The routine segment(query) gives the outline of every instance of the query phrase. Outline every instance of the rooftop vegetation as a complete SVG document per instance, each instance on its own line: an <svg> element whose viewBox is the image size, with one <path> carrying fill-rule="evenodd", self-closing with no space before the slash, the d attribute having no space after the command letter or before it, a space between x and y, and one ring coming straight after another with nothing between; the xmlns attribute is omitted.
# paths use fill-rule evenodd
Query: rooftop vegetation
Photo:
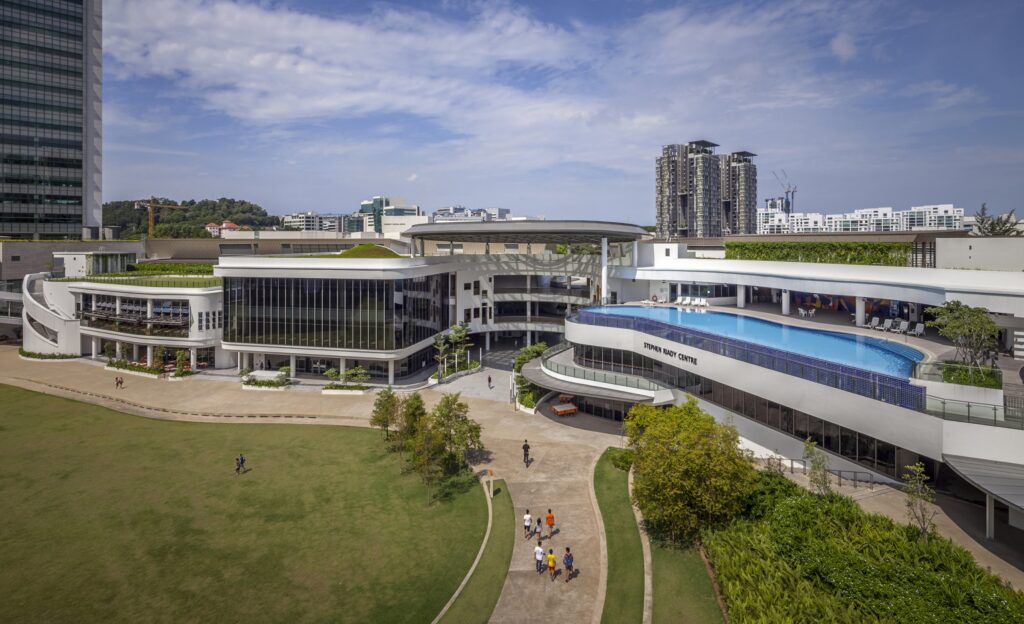
<svg viewBox="0 0 1024 624"><path fill-rule="evenodd" d="M169 275L212 275L214 265L210 263L170 263L148 262L140 262L133 265L129 265L128 272L144 273L148 275L154 275L158 274Z"/></svg>
<svg viewBox="0 0 1024 624"><path fill-rule="evenodd" d="M905 242L725 242L726 259L745 260L778 261L865 265L908 266L913 248L913 244Z"/></svg>
<svg viewBox="0 0 1024 624"><path fill-rule="evenodd" d="M210 288L222 286L222 278L218 277L197 275L193 276L164 275L142 276L137 273L117 273L96 276L56 278L51 281L99 283L115 284L127 286L135 286L161 288Z"/></svg>

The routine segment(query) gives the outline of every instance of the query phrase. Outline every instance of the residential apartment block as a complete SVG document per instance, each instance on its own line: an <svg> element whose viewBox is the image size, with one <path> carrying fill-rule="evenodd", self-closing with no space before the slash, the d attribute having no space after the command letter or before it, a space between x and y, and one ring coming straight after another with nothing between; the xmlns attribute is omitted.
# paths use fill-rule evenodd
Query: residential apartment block
<svg viewBox="0 0 1024 624"><path fill-rule="evenodd" d="M757 225L757 179L753 153L742 151L723 156L717 155L714 150L718 145L705 139L682 144L666 145L656 163L656 200L657 236L662 239L719 237L726 233L754 233Z"/></svg>
<svg viewBox="0 0 1024 624"><path fill-rule="evenodd" d="M840 214L804 213L788 213L780 208L771 206L757 210L757 234L776 234L826 232L886 232L924 230L963 230L964 210L950 204L940 205L915 206L903 211L895 211L890 207L862 209Z"/></svg>

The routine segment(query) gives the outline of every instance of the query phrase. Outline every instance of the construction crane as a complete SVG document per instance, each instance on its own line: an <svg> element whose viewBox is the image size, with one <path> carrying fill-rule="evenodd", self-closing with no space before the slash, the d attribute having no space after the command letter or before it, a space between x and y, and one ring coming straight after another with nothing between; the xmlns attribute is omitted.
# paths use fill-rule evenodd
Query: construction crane
<svg viewBox="0 0 1024 624"><path fill-rule="evenodd" d="M133 207L137 210L146 208L148 212L148 223L147 238L154 238L154 233L156 221L155 214L155 209L163 208L174 209L187 209L191 206L171 205L167 205L157 204L155 198L151 197L150 201L136 201Z"/></svg>
<svg viewBox="0 0 1024 624"><path fill-rule="evenodd" d="M775 171L771 171L777 181L778 181L784 192L785 198L785 209L787 213L791 213L793 211L795 204L795 194L798 188L790 182L784 169L782 169L783 176L781 179Z"/></svg>

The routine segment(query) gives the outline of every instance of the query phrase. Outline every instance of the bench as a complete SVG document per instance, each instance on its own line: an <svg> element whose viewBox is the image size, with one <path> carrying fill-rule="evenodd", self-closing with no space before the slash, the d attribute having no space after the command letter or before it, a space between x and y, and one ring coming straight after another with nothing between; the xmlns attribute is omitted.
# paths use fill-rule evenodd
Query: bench
<svg viewBox="0 0 1024 624"><path fill-rule="evenodd" d="M576 406L570 403L561 403L563 404L552 405L552 412L557 416L561 417L575 414L578 410Z"/></svg>

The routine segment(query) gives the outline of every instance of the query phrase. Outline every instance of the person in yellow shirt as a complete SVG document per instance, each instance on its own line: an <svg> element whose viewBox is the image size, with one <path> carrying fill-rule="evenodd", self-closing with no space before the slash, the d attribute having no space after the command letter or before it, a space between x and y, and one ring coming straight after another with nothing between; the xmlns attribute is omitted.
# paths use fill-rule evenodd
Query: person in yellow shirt
<svg viewBox="0 0 1024 624"><path fill-rule="evenodd" d="M547 556L547 560L548 568L551 580L554 581L556 576L556 557L554 553L553 549L549 549L549 552Z"/></svg>

